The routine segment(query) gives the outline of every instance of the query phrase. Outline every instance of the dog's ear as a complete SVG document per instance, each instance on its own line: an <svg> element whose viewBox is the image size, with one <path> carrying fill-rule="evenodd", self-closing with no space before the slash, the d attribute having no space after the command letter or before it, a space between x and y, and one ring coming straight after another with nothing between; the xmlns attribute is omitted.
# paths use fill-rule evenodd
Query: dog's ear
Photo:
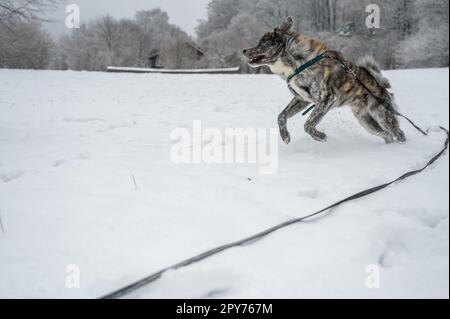
<svg viewBox="0 0 450 319"><path fill-rule="evenodd" d="M286 33L290 31L293 25L294 21L292 17L290 15L282 24L275 29L276 31L280 31L281 32Z"/></svg>

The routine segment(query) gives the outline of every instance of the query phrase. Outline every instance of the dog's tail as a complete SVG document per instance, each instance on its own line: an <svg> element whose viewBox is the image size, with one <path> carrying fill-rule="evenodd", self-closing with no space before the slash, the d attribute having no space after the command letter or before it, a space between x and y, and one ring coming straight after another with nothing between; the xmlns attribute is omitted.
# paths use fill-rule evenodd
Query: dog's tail
<svg viewBox="0 0 450 319"><path fill-rule="evenodd" d="M387 104L394 110L398 108L395 99L394 94L387 89L391 89L391 85L388 79L382 75L380 66L371 55L367 55L359 58L356 64L361 68L364 68L375 80L384 90L384 96L389 103Z"/></svg>
<svg viewBox="0 0 450 319"><path fill-rule="evenodd" d="M391 85L388 79L384 77L381 73L381 69L379 64L375 60L372 56L368 55L367 55L358 59L357 63L356 64L360 67L366 69L377 82L379 85L386 89L390 89Z"/></svg>

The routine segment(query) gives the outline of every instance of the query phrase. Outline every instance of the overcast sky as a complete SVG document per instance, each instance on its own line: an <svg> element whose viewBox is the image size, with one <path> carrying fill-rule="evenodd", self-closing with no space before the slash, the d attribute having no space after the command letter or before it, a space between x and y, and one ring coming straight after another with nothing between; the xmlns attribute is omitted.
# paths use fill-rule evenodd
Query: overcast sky
<svg viewBox="0 0 450 319"><path fill-rule="evenodd" d="M68 4L78 4L81 12L81 22L85 22L91 19L102 15L109 14L118 18L133 18L135 11L147 9L160 8L168 13L170 17L170 22L177 25L190 34L194 35L197 20L206 18L206 7L210 0L68 0L64 0L60 8L48 14L51 19L57 20L56 22L46 23L45 26L53 36L58 36L68 31L65 27L65 16L66 18L65 7Z"/></svg>

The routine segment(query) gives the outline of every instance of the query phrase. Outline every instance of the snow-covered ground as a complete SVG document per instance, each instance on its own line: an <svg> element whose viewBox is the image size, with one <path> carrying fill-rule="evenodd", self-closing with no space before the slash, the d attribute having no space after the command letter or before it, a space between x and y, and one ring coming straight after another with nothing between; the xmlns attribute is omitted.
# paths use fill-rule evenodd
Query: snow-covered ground
<svg viewBox="0 0 450 319"><path fill-rule="evenodd" d="M122 74L0 70L0 213L6 233L0 233L0 298L32 297L95 298L165 267L220 244L236 240L288 219L305 215L358 191L392 179L411 169L419 168L442 147L445 135L435 129L429 137L423 137L403 120L402 125L410 140L405 145L387 145L362 129L347 109L333 110L319 127L329 135L327 144L317 143L303 132L304 117L299 116L288 123L293 138L290 146L280 143L277 174L261 175L256 164L174 164L169 156L172 145L169 135L177 127L191 128L194 120L201 120L204 127L231 128L276 128L277 115L291 98L284 82L275 76ZM289 227L249 246L234 249L190 267L167 273L160 281L130 296L144 298L186 297L261 298L359 297L363 298L398 297L449 297L449 159L447 155L425 172L367 198L345 205L322 218ZM426 128L449 124L449 69L385 72L393 84L400 110ZM76 283L77 268L81 287L71 290L66 284ZM380 286L375 287L378 273Z"/></svg>

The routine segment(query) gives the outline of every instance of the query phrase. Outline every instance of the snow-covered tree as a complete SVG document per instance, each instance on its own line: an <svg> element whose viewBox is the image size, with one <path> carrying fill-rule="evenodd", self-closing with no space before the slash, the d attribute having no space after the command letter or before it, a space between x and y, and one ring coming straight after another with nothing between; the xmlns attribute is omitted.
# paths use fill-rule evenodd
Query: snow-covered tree
<svg viewBox="0 0 450 319"><path fill-rule="evenodd" d="M15 19L22 19L29 20L33 19L37 20L42 12L50 7L55 8L60 1L61 0L0 0L0 20Z"/></svg>
<svg viewBox="0 0 450 319"><path fill-rule="evenodd" d="M40 23L40 14L45 10L56 5L59 0L0 0L0 68L30 68L34 69L47 68L50 64L53 57L54 42L50 37L48 33L43 30Z"/></svg>
<svg viewBox="0 0 450 319"><path fill-rule="evenodd" d="M400 43L397 53L398 63L400 67L410 68L415 67L436 67L449 66L449 9L447 0L436 0L432 1L422 0L415 1L415 12L416 18L419 22L418 31Z"/></svg>
<svg viewBox="0 0 450 319"><path fill-rule="evenodd" d="M186 62L193 60L188 57L178 59L173 57L183 53L181 48L184 44L193 42L186 33L176 26L169 23L169 16L158 8L153 10L136 12L135 19L116 19L107 15L96 19L84 25L79 29L74 29L70 35L64 37L60 40L59 61L58 65L67 68L77 70L105 70L107 66L136 66L143 67L147 65L149 56L154 52L159 52L164 45L168 55L165 67L172 68L180 65L193 64ZM173 52L178 48L181 52Z"/></svg>
<svg viewBox="0 0 450 319"><path fill-rule="evenodd" d="M52 60L54 51L54 43L48 33L42 30L40 23L36 21L28 21L10 18L15 23L10 23L0 28L0 68L43 69L47 68L50 64Z"/></svg>

